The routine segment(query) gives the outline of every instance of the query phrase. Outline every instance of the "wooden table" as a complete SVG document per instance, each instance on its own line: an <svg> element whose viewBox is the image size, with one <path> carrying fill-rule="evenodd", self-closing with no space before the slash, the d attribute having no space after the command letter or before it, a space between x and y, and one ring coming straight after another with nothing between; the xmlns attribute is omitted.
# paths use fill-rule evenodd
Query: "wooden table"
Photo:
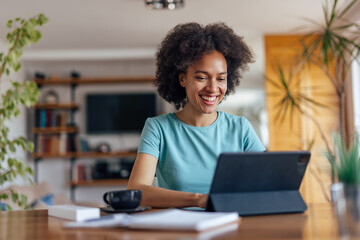
<svg viewBox="0 0 360 240"><path fill-rule="evenodd" d="M106 228L90 229L71 229L63 228L62 225L66 220L47 216L47 210L35 210L4 212L0 212L0 240L20 240L24 239L29 240L35 239L40 240L62 239L67 240L79 239L90 240L94 239L99 240L125 239L129 240L136 239L147 239L151 240L160 239L222 239L301 239L324 239L328 240L333 239L340 239L338 232L337 222L330 204L312 204L304 214L287 214L260 216L242 217L239 223L227 225L223 227L199 233L193 232L165 231L150 231L128 230L118 228L104 229Z"/></svg>

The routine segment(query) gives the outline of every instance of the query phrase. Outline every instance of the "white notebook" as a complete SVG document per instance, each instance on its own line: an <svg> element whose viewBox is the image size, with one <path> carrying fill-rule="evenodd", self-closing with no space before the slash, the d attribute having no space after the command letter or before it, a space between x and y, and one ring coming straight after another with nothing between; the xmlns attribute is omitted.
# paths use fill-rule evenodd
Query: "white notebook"
<svg viewBox="0 0 360 240"><path fill-rule="evenodd" d="M173 230L201 231L223 225L229 223L238 221L239 217L237 212L209 212L191 211L175 209L169 209L147 213L128 215L130 214L120 214L108 215L97 219L93 219L81 222L69 222L64 224L65 227L89 227L87 228L96 227L125 227L135 229Z"/></svg>
<svg viewBox="0 0 360 240"><path fill-rule="evenodd" d="M48 215L51 216L58 217L70 220L81 221L83 221L89 219L99 218L100 216L100 209L98 208L88 207L73 205L56 205L52 206L48 206Z"/></svg>

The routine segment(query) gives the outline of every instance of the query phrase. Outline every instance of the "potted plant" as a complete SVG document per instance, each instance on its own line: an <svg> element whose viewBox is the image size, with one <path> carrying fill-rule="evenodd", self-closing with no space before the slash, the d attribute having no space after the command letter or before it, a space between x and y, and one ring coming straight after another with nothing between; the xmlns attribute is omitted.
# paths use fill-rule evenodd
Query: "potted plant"
<svg viewBox="0 0 360 240"><path fill-rule="evenodd" d="M360 143L359 138L354 138L348 148L343 140L337 133L334 137L334 152L327 152L327 157L339 182L332 185L331 189L331 193L333 201L334 209L338 219L339 230L340 234L354 234L359 236L360 232Z"/></svg>
<svg viewBox="0 0 360 240"><path fill-rule="evenodd" d="M7 201L11 201L21 207L27 208L27 197L12 190L5 191L1 190L6 186L12 183L19 177L31 182L33 171L25 162L17 158L15 153L21 148L25 151L32 151L34 147L33 143L27 140L24 136L12 137L9 133L10 129L7 125L10 121L19 116L21 105L30 106L34 105L37 101L39 97L39 92L35 83L31 81L17 81L12 78L12 72L16 72L21 68L20 59L25 47L38 41L41 37L41 32L36 29L44 24L49 20L43 14L39 14L38 16L27 19L18 18L7 21L7 26L10 30L6 37L7 41L7 50L0 53L0 90L1 95L0 102L0 202ZM7 204L1 204L7 210L12 208Z"/></svg>
<svg viewBox="0 0 360 240"><path fill-rule="evenodd" d="M267 94L281 96L276 105L278 119L282 120L290 111L290 122L296 111L311 121L318 130L321 138L327 151L335 155L335 150L331 149L330 145L328 141L330 133L323 130L321 122L318 121L316 114L316 108L327 108L326 103L312 98L310 92L317 96L321 90L315 86L302 89L299 87L302 80L301 74L304 69L309 66L319 68L325 75L329 83L334 89L338 99L338 131L342 139L348 147L351 141L352 134L346 131L345 123L346 103L345 105L346 93L346 87L351 79L350 72L352 63L359 57L360 51L360 26L355 22L350 21L347 17L347 13L351 12L358 0L353 0L342 2L335 0L327 0L323 7L324 17L324 21L320 23L310 20L312 27L304 29L308 32L298 43L301 47L295 58L288 61L293 63L289 70L279 64L276 67L279 76L276 80L267 78L268 83L276 89L276 92ZM335 169L331 168L331 182L335 183ZM320 182L322 188L326 185L322 182ZM312 84L316 84L316 79L314 79ZM319 176L315 179L321 179ZM323 189L324 193L328 191Z"/></svg>
<svg viewBox="0 0 360 240"><path fill-rule="evenodd" d="M342 5L337 0L333 0L331 6L328 0L323 6L324 18L324 22L319 23L309 20L314 25L300 41L302 48L293 61L295 63L290 70L289 76L284 76L284 68L278 64L277 68L279 72L279 79L269 82L285 95L278 105L280 113L297 110L304 114L303 102L316 106L323 107L326 105L310 98L299 92L299 84L290 84L295 75L299 73L309 64L320 68L324 73L335 90L339 101L339 132L341 137L347 142L351 137L345 132L345 102L346 86L351 79L348 77L350 72L352 63L360 56L360 25L347 19L346 15L354 6L358 0L351 0ZM317 123L317 128L322 128Z"/></svg>
<svg viewBox="0 0 360 240"><path fill-rule="evenodd" d="M358 139L354 137L354 139L349 147L347 147L343 139L338 135L334 135L334 152L327 152L326 156L333 167L338 180L344 184L345 188L360 188L360 143Z"/></svg>

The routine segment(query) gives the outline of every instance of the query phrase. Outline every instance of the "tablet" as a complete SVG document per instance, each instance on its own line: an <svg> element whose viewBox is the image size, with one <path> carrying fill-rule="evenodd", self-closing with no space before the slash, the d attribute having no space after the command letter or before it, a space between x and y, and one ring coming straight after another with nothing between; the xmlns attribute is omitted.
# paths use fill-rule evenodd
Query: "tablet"
<svg viewBox="0 0 360 240"><path fill-rule="evenodd" d="M223 212L236 211L241 215L257 215L281 213L303 212L308 208L299 191L300 186L307 166L310 158L310 152L304 151L290 151L286 152L257 152L235 153L224 153L219 156L210 191L206 210Z"/></svg>

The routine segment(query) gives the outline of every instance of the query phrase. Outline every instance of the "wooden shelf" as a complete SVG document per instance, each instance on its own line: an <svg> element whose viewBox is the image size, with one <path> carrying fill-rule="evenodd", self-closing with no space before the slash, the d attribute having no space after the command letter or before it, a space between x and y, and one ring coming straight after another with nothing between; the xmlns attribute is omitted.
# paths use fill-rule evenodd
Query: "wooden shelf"
<svg viewBox="0 0 360 240"><path fill-rule="evenodd" d="M103 186L122 185L127 185L128 181L128 179L103 179L101 180L80 181L71 181L69 185L74 187L79 186Z"/></svg>
<svg viewBox="0 0 360 240"><path fill-rule="evenodd" d="M77 154L73 153L58 154L48 153L34 153L33 152L32 157L36 159L37 158L75 158L75 155Z"/></svg>
<svg viewBox="0 0 360 240"><path fill-rule="evenodd" d="M67 84L71 85L72 84L104 84L125 83L148 83L153 82L154 78L154 77L145 76L143 77L126 77L108 78L110 77L104 78L81 78L77 79L71 78L47 79L34 79L35 82L39 85L50 85Z"/></svg>
<svg viewBox="0 0 360 240"><path fill-rule="evenodd" d="M79 158L99 158L116 157L132 157L136 156L137 152L135 151L119 151L117 152L102 153L98 152L82 152L76 153L76 157Z"/></svg>
<svg viewBox="0 0 360 240"><path fill-rule="evenodd" d="M42 153L34 153L32 154L33 158L103 158L122 157L135 157L137 153L136 151L121 151L117 152L102 153L96 152L78 152L62 154Z"/></svg>
<svg viewBox="0 0 360 240"><path fill-rule="evenodd" d="M49 127L37 128L33 128L33 133L36 134L42 134L63 133L61 132L70 133L74 133L78 132L78 128L76 127L60 126L62 127Z"/></svg>
<svg viewBox="0 0 360 240"><path fill-rule="evenodd" d="M39 103L34 106L35 109L78 109L78 104L76 103L59 103L55 104L43 103Z"/></svg>

